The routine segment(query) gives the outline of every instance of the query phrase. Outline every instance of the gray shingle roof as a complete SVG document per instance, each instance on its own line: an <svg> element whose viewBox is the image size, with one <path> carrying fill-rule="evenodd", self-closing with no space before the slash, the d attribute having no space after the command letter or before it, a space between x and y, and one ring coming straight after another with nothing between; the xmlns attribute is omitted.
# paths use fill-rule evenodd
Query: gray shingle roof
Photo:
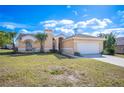
<svg viewBox="0 0 124 93"><path fill-rule="evenodd" d="M117 46L118 45L124 45L124 37L120 37L116 39Z"/></svg>
<svg viewBox="0 0 124 93"><path fill-rule="evenodd" d="M66 38L66 39L69 38L76 37L89 38L97 38L97 37L89 35L83 34L76 34L78 35L74 35Z"/></svg>

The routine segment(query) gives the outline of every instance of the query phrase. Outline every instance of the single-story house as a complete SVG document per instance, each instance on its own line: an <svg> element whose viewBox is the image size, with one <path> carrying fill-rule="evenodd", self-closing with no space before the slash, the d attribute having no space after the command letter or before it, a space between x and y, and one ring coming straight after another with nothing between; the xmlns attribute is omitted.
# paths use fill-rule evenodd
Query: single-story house
<svg viewBox="0 0 124 93"><path fill-rule="evenodd" d="M104 38L96 37L93 36L80 34L71 36L70 37L66 37L63 35L54 36L52 30L45 30L45 32L47 35L47 37L44 43L44 52L50 52L48 51L55 49L53 50L61 51L62 53L71 54L75 54L73 53L77 52L81 54L98 54L102 52L103 50L103 44ZM40 50L40 41L32 34L24 34L20 33L17 37L16 42L16 47L17 47L19 52L39 52Z"/></svg>
<svg viewBox="0 0 124 93"><path fill-rule="evenodd" d="M114 52L119 53L124 53L124 37L120 37L116 39L116 51Z"/></svg>

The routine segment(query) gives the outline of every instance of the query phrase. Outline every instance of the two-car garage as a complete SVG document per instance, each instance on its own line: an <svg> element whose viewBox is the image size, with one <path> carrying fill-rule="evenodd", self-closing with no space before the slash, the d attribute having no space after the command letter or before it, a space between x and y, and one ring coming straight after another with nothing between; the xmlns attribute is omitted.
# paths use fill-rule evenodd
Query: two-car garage
<svg viewBox="0 0 124 93"><path fill-rule="evenodd" d="M103 50L103 41L106 39L102 38L96 37L85 35L76 35L74 36L73 36L64 40L63 41L63 52L66 54L72 54L72 55L76 53L74 52L77 52L81 54L100 54Z"/></svg>

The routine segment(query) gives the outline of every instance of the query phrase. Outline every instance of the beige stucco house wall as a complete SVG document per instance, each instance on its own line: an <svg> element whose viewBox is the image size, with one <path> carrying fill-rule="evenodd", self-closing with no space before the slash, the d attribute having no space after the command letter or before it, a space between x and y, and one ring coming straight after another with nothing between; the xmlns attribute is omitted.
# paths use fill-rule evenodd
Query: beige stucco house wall
<svg viewBox="0 0 124 93"><path fill-rule="evenodd" d="M74 39L73 38L69 39L63 40L63 53L67 54L65 53L70 54L74 54L74 50L75 52L74 48L75 44L74 46Z"/></svg>

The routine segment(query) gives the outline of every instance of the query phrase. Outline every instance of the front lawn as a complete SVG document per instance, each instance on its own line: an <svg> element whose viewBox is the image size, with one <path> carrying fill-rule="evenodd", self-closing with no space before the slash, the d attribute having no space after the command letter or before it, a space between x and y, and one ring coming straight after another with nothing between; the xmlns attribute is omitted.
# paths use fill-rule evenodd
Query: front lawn
<svg viewBox="0 0 124 93"><path fill-rule="evenodd" d="M115 54L115 56L119 57L124 58L124 54Z"/></svg>
<svg viewBox="0 0 124 93"><path fill-rule="evenodd" d="M124 86L124 68L106 63L97 61L92 59L82 59L84 58L78 59L74 59L65 57L61 55L52 53L46 54L41 54L23 55L11 54L12 51L10 51L0 50L0 86L47 86L59 86L63 87L70 86L114 86Z"/></svg>

